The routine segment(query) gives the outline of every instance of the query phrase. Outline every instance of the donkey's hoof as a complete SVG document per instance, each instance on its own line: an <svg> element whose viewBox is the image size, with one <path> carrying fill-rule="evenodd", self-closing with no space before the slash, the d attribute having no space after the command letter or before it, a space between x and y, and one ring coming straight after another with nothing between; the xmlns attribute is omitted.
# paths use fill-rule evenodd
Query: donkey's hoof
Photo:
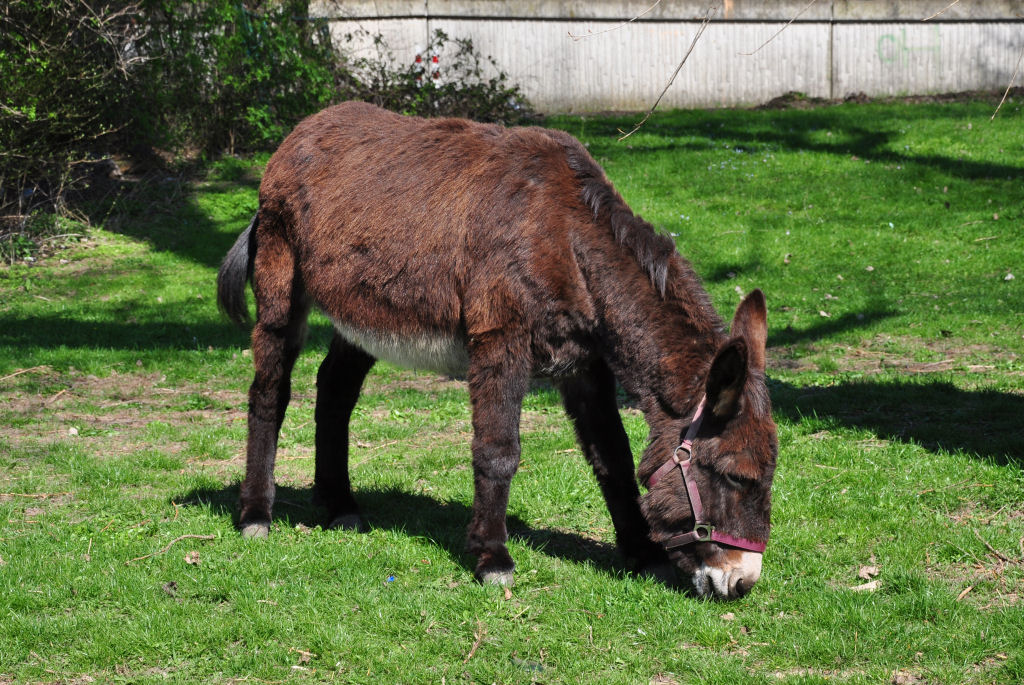
<svg viewBox="0 0 1024 685"><path fill-rule="evenodd" d="M511 570L497 570L493 571L484 571L479 574L479 581L485 585L497 585L510 587L514 585L514 572Z"/></svg>
<svg viewBox="0 0 1024 685"><path fill-rule="evenodd" d="M268 539L270 527L268 523L262 522L245 524L241 529L241 536L245 539Z"/></svg>
<svg viewBox="0 0 1024 685"><path fill-rule="evenodd" d="M353 513L340 515L334 518L327 527L331 530L347 530L359 532L364 532L366 528L361 516L358 514Z"/></svg>

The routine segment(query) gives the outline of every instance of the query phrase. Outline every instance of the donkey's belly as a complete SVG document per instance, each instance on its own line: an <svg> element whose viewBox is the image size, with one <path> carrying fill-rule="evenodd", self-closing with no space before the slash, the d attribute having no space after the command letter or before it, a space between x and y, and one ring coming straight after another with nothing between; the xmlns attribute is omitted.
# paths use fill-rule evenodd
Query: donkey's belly
<svg viewBox="0 0 1024 685"><path fill-rule="evenodd" d="M405 336L386 331L362 329L337 320L331 320L338 333L350 343L356 346L378 359L382 359L402 367L435 371L457 377L464 377L468 369L468 355L464 341L455 336L446 336L424 332Z"/></svg>

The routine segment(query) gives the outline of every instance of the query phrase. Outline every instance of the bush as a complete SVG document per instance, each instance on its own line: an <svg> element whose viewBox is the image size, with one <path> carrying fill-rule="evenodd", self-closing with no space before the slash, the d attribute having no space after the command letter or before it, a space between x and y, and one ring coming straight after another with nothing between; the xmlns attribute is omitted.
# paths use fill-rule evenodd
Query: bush
<svg viewBox="0 0 1024 685"><path fill-rule="evenodd" d="M533 117L533 112L518 86L509 83L508 78L491 57L483 58L470 39L449 37L444 31L436 30L421 56L425 62L418 65L410 59L403 67L390 51L380 36L346 35L346 42L351 43L357 38L370 39L376 48L376 56L354 60L349 65L355 78L350 83L350 99L364 100L393 111L420 116L458 116L488 122L511 124L523 123ZM438 77L434 79L433 68L428 57L435 54L441 56Z"/></svg>
<svg viewBox="0 0 1024 685"><path fill-rule="evenodd" d="M262 149L275 145L299 119L335 101L339 81L345 80L341 62L330 41L326 21L307 18L307 0L241 3L234 0L207 0L195 3L183 3L172 0L145 0L146 19L152 27L138 47L148 59L136 76L138 87L131 106L136 133L152 145L212 153Z"/></svg>
<svg viewBox="0 0 1024 685"><path fill-rule="evenodd" d="M0 92L0 209L5 213L28 214L38 207L53 206L63 210L64 192L81 174L95 151L107 145L112 134L129 124L123 104L130 91L130 76L137 60L130 48L143 30L134 18L136 5L124 2L87 2L83 0L9 0L0 18Z"/></svg>

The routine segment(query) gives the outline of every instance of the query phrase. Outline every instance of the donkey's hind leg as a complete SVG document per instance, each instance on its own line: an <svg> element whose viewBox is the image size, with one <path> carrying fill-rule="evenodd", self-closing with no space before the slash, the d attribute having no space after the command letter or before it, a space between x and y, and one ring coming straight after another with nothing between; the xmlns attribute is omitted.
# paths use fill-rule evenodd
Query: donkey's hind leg
<svg viewBox="0 0 1024 685"><path fill-rule="evenodd" d="M252 352L255 374L249 393L247 461L246 476L241 486L239 526L244 537L266 537L269 532L275 489L273 474L279 432L290 397L292 367L305 341L309 303L295 272L292 253L281 237L272 234L260 237L260 250L257 254L253 278L253 289L256 296L258 316L252 335Z"/></svg>
<svg viewBox="0 0 1024 685"><path fill-rule="evenodd" d="M567 412L573 423L581 449L592 467L603 494L613 522L620 551L630 566L644 574L654 575L668 582L671 578L671 570L665 552L648 538L649 528L639 508L639 491L635 480L633 459L628 438L621 421L615 397L615 378L605 362L599 360L586 372L573 377L559 380L558 385Z"/></svg>
<svg viewBox="0 0 1024 685"><path fill-rule="evenodd" d="M328 354L320 367L317 378L317 397L315 413L316 429L316 444L314 490L314 502L326 508L330 528L362 529L362 523L357 505L352 495L348 467L349 421L363 382L375 359L336 334L332 340Z"/></svg>

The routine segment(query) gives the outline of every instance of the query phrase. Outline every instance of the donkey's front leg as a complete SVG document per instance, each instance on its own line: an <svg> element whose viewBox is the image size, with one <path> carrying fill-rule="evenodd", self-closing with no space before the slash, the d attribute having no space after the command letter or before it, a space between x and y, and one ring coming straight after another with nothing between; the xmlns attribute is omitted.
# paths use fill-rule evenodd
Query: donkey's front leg
<svg viewBox="0 0 1024 685"><path fill-rule="evenodd" d="M640 494L635 479L633 458L628 437L623 426L616 402L616 383L612 372L603 360L597 360L588 370L573 377L561 379L558 383L566 410L573 423L581 449L592 467L605 499L615 529L618 546L628 565L642 575L652 575L671 585L674 575L665 552L649 539L649 527L640 510L639 503Z"/></svg>
<svg viewBox="0 0 1024 685"><path fill-rule="evenodd" d="M473 518L468 530L467 545L469 552L478 556L475 574L478 580L484 583L511 585L513 581L514 563L506 547L506 514L511 480L518 467L520 454L519 426L521 407L529 379L528 345L504 336L479 336L471 341L468 379L474 434L472 445L472 460L474 476Z"/></svg>

